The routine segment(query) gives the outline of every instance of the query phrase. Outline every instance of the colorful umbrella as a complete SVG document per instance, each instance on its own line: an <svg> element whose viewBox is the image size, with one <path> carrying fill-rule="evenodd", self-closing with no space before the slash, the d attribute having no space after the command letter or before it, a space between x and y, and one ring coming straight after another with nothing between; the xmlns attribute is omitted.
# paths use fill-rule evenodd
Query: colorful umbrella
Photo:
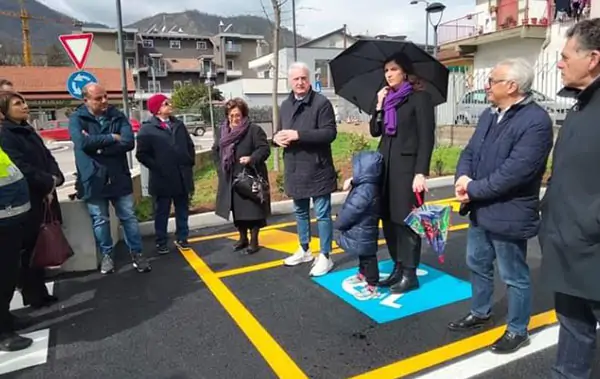
<svg viewBox="0 0 600 379"><path fill-rule="evenodd" d="M405 222L410 228L422 238L426 239L436 253L440 263L444 263L444 249L446 244L449 225L450 221L451 207L448 205L437 205L423 204L420 194L416 193L417 199L419 206L416 208L406 217Z"/></svg>

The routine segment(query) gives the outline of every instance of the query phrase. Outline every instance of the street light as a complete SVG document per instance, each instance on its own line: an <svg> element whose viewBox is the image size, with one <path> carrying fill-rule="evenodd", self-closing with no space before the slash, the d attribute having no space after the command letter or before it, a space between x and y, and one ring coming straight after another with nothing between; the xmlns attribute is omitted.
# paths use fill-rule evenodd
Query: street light
<svg viewBox="0 0 600 379"><path fill-rule="evenodd" d="M217 135L214 125L214 115L213 111L212 94L212 84L213 86L212 78L213 74L211 69L206 74L206 78L204 84L206 85L208 93L209 104L210 120L211 129L213 132L213 141L216 142L216 133Z"/></svg>
<svg viewBox="0 0 600 379"><path fill-rule="evenodd" d="M123 30L121 0L116 0L117 26L118 40L120 57L121 61L121 76L122 88L123 108L123 112L126 116L129 121L130 115L129 109L128 98L127 79L126 68L125 47L123 35ZM133 160L132 153L130 150L127 154L129 166L129 168L133 168Z"/></svg>
<svg viewBox="0 0 600 379"><path fill-rule="evenodd" d="M433 56L437 58L438 48L438 28L441 22L443 15L443 13L446 8L444 4L437 2L429 4L426 8L426 12L428 16L428 19L432 26L434 31L433 42L434 53ZM432 22L431 18L431 14L439 14L439 17L436 23Z"/></svg>
<svg viewBox="0 0 600 379"><path fill-rule="evenodd" d="M425 51L428 51L429 35L429 15L426 11L425 30L426 28L425 39ZM412 5L416 5L419 3L425 3L425 4L427 8L430 4L428 1L424 0L413 0L409 3Z"/></svg>

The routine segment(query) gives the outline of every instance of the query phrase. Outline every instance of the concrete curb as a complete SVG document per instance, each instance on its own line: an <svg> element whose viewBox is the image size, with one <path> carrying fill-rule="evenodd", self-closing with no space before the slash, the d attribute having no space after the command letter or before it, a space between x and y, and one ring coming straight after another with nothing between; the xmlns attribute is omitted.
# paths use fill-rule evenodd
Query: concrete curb
<svg viewBox="0 0 600 379"><path fill-rule="evenodd" d="M218 216L213 212L197 214L189 216L189 230L233 224L233 219L226 220ZM275 202L271 204L272 212L273 215L281 215L293 213L293 200L284 200L286 201ZM450 186L454 184L454 176L445 176L427 180L428 188L432 189ZM154 221L146 221L139 224L141 234L145 237L154 235ZM341 205L345 200L348 192L337 192L332 194L332 205ZM175 232L175 225L174 218L170 218L167 227L169 233Z"/></svg>

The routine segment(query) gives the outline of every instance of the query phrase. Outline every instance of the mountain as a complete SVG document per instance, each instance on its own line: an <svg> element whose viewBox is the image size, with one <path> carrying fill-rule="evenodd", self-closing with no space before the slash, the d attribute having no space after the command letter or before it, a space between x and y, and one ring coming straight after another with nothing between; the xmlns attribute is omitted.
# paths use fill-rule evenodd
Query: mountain
<svg viewBox="0 0 600 379"><path fill-rule="evenodd" d="M76 27L73 19L66 15L56 11L34 0L25 0L25 7L32 18L29 22L31 33L31 43L34 54L42 54L51 46L55 44L59 44L58 35L63 34L70 34ZM0 0L0 44L2 44L0 51L5 54L21 54L22 48L22 44L21 21L18 15L20 11L20 5L18 1L14 0ZM103 25L94 24L98 27Z"/></svg>
<svg viewBox="0 0 600 379"><path fill-rule="evenodd" d="M231 17L226 17L200 12L196 10L187 10L189 11L174 13L163 13L140 20L127 27L138 28L142 31L146 31L154 26L160 30L164 27L168 30L174 27L181 28L184 33L191 34L207 35L211 36L217 34L219 30L219 23L222 21L226 28L230 24L232 25L228 32L235 33L260 35L264 36L267 41L271 42L272 38L272 24L267 18L247 15L243 15ZM293 32L287 29L281 28L281 34L283 46L288 47L293 46ZM309 40L305 37L298 35L297 38L298 44Z"/></svg>

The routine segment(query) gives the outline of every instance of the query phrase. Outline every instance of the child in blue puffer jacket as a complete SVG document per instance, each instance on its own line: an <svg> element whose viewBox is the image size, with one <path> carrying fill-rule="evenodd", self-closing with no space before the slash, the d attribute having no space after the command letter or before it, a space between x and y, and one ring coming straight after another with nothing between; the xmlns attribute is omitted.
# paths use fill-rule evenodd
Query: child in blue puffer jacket
<svg viewBox="0 0 600 379"><path fill-rule="evenodd" d="M353 280L353 284L367 283L356 296L358 300L367 300L378 296L377 285L379 281L379 272L377 256L378 246L381 194L381 181L384 167L383 156L377 151L363 151L353 156L353 177L347 181L345 186L351 188L346 200L337 216L334 227L341 232L336 244L346 252L358 256L359 260L359 272Z"/></svg>

